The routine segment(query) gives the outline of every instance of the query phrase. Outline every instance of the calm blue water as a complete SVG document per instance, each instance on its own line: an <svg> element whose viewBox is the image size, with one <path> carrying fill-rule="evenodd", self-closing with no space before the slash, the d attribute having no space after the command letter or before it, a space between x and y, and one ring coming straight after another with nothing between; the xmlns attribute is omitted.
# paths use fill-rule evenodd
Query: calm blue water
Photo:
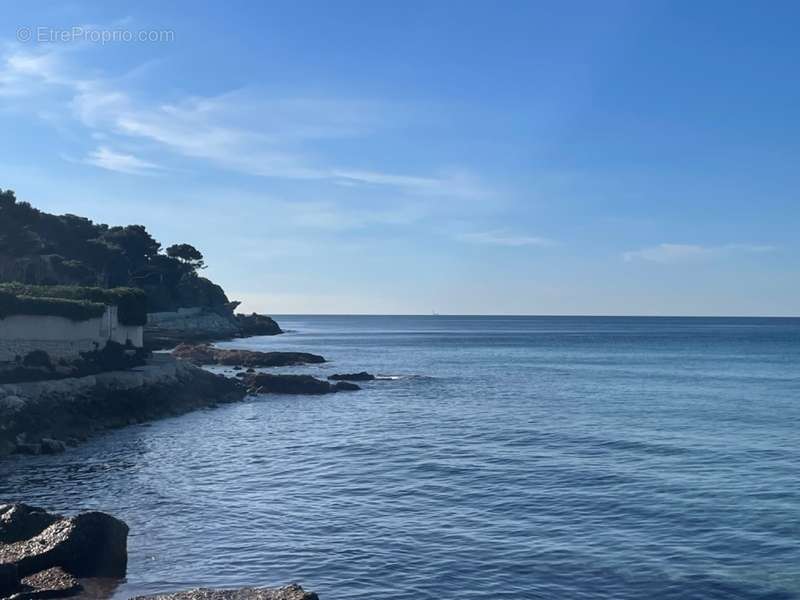
<svg viewBox="0 0 800 600"><path fill-rule="evenodd" d="M279 370L320 375L361 369L396 378L366 384L363 392L321 397L267 397L110 433L62 456L0 462L0 498L19 498L55 509L99 508L117 514L131 525L129 577L116 596L206 585L276 584L296 580L319 592L323 600L454 598L775 599L800 597L800 320L782 319L387 317L281 317L277 320L293 333L226 344L257 349L289 349L321 353L332 361L327 365Z"/></svg>

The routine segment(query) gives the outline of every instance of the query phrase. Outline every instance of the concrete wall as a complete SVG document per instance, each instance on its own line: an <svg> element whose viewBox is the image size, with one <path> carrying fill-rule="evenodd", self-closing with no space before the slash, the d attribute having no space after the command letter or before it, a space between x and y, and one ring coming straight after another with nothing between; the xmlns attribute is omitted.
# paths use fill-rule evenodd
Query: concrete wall
<svg viewBox="0 0 800 600"><path fill-rule="evenodd" d="M101 348L110 340L123 344L129 341L136 347L143 346L143 328L122 326L118 321L117 307L108 307L104 316L78 322L62 317L54 316L13 315L0 320L0 362L10 362L35 350L45 350L53 360L63 359L77 359L81 352L86 352Z"/></svg>
<svg viewBox="0 0 800 600"><path fill-rule="evenodd" d="M109 305L103 318L104 322L101 328L101 337L124 345L128 342L140 349L143 345L143 326L126 326L119 323L118 316L118 307Z"/></svg>

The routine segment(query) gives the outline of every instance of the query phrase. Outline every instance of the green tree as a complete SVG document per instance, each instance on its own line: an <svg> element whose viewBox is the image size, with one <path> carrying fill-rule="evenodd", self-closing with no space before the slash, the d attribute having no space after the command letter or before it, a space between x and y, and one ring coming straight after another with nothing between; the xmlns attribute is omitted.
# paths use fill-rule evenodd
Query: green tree
<svg viewBox="0 0 800 600"><path fill-rule="evenodd" d="M193 271L199 270L205 268L205 264L203 260L203 254L193 246L189 244L183 243L181 244L176 244L169 247L166 250L167 255L173 258L179 259L182 263L191 267Z"/></svg>
<svg viewBox="0 0 800 600"><path fill-rule="evenodd" d="M118 246L129 261L133 270L137 270L146 264L152 258L158 254L161 246L147 231L143 225L131 225L124 227L111 227L103 234L102 239L108 243Z"/></svg>

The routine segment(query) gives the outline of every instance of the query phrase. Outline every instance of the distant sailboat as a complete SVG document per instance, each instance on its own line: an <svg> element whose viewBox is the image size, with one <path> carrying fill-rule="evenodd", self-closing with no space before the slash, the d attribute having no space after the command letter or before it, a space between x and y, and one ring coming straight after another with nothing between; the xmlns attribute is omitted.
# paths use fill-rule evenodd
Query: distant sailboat
<svg viewBox="0 0 800 600"><path fill-rule="evenodd" d="M440 316L440 314L434 310L433 312L432 310L432 316Z"/></svg>

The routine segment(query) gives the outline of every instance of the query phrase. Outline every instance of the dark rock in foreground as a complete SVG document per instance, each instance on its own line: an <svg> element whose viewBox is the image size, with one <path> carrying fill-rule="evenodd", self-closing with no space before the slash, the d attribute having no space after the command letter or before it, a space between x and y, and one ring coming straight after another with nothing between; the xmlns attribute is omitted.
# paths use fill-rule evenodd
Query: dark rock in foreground
<svg viewBox="0 0 800 600"><path fill-rule="evenodd" d="M0 564L0 597L5 597L17 591L19 584L19 574L15 564Z"/></svg>
<svg viewBox="0 0 800 600"><path fill-rule="evenodd" d="M338 381L371 381L377 378L373 375L364 371L358 373L342 374L335 374L328 377L329 380Z"/></svg>
<svg viewBox="0 0 800 600"><path fill-rule="evenodd" d="M264 352L234 349L221 349L205 344L198 345L188 344L181 344L172 351L173 356L200 366L207 365L241 366L250 368L257 367L274 367L324 363L324 357L314 354L299 352Z"/></svg>
<svg viewBox="0 0 800 600"><path fill-rule="evenodd" d="M357 385L346 382L340 382L333 384L327 381L321 380L309 375L279 375L261 373L252 375L247 375L243 380L251 393L297 394L316 395L334 393L340 391L355 391L361 389Z"/></svg>
<svg viewBox="0 0 800 600"><path fill-rule="evenodd" d="M75 517L60 519L32 538L0 546L0 564L15 564L20 576L25 577L58 566L79 577L124 577L127 567L127 546L128 526L121 521L101 512L86 512Z"/></svg>
<svg viewBox="0 0 800 600"><path fill-rule="evenodd" d="M300 586L294 585L278 588L246 588L231 590L198 589L182 592L158 595L137 597L130 600L318 600L318 594L311 592L306 592Z"/></svg>
<svg viewBox="0 0 800 600"><path fill-rule="evenodd" d="M48 527L63 518L59 515L49 513L42 509L21 503L0 506L0 543L8 544L32 538L40 533Z"/></svg>
<svg viewBox="0 0 800 600"><path fill-rule="evenodd" d="M128 526L120 520L101 512L85 512L71 518L64 518L24 504L0 505L0 531L7 542L0 543L0 596L20 600L30 600L42 598L62 598L78 593L82 588L76 577L124 577L127 569L127 546Z"/></svg>

